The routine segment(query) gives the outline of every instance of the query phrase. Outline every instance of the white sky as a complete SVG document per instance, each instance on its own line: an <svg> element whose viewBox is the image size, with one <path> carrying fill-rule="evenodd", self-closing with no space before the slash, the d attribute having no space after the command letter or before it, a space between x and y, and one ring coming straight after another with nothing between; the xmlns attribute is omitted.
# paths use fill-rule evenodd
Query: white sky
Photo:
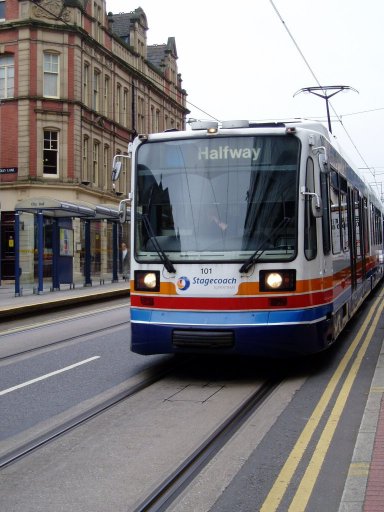
<svg viewBox="0 0 384 512"><path fill-rule="evenodd" d="M377 182L379 194L384 193L384 142L380 135L384 117L384 0L324 0L317 2L306 0L242 0L233 3L222 0L137 0L106 0L107 13L131 12L140 6L146 14L149 27L147 35L148 44L165 44L169 37L175 37L178 59L178 70L183 80L183 86L188 94L190 117L200 119L242 119L257 120L299 117L315 117L326 121L326 101L311 94L293 95L301 88L318 85L316 78L322 86L333 85L347 85L359 91L340 92L330 100L332 117L336 112L343 122L343 127L336 119L332 121L332 131L353 162L360 168L369 167L370 171L362 171L368 182ZM273 5L285 22L284 26ZM287 27L296 44L292 40L285 27ZM297 45L305 58L301 56Z"/></svg>

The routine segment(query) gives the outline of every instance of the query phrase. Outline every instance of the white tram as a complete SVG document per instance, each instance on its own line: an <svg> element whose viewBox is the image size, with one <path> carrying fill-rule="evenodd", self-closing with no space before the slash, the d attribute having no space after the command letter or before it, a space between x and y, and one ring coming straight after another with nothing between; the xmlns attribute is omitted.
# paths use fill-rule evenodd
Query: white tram
<svg viewBox="0 0 384 512"><path fill-rule="evenodd" d="M320 123L296 120L291 122L255 123L244 121L216 123L196 123L191 131L175 131L138 136L129 148L132 160L131 223L131 303L132 351L143 354L168 353L206 353L271 355L308 354L324 350L332 344L364 299L383 276L383 206L373 191L349 165L326 128ZM126 201L122 201L121 212L125 218Z"/></svg>

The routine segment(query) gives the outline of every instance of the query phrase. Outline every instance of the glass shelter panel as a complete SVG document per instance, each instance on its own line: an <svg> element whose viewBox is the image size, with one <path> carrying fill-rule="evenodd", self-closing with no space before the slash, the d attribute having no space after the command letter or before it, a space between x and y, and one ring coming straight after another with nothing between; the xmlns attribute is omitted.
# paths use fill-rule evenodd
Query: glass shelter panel
<svg viewBox="0 0 384 512"><path fill-rule="evenodd" d="M91 221L91 275L97 279L101 279L101 255L102 257L101 248L101 221Z"/></svg>
<svg viewBox="0 0 384 512"><path fill-rule="evenodd" d="M20 213L19 230L19 254L20 276L20 285L23 290L28 290L33 291L35 284L35 273L34 269L35 265L35 254L37 250L37 246L36 248L34 213Z"/></svg>
<svg viewBox="0 0 384 512"><path fill-rule="evenodd" d="M112 273L113 265L113 224L109 222L106 225L106 237L103 238L105 243L104 247L105 257L104 278L106 279L108 278L111 282L113 277Z"/></svg>

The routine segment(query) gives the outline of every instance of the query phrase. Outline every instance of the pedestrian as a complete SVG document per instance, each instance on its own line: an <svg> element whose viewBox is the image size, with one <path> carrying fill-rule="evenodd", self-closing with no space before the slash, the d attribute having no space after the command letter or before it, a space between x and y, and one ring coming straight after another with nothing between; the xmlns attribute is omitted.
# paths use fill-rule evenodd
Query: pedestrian
<svg viewBox="0 0 384 512"><path fill-rule="evenodd" d="M122 256L121 254L122 262L122 274L124 279L129 279L130 272L129 259L129 254L127 245L124 241L121 244Z"/></svg>

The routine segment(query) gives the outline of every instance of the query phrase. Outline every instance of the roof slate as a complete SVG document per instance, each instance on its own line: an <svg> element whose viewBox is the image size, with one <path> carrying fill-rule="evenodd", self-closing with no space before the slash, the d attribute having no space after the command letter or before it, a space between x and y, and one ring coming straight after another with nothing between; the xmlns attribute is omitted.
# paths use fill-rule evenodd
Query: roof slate
<svg viewBox="0 0 384 512"><path fill-rule="evenodd" d="M131 24L140 19L143 15L142 21L144 21L147 29L145 13L140 7L134 11L129 13L120 13L116 14L110 13L109 18L113 20L112 27L112 32L117 36L123 40L126 44L130 45L130 34ZM171 53L177 60L177 54L175 41L175 37L169 37L167 44L147 45L147 60L161 72L164 65L164 61L167 53Z"/></svg>

